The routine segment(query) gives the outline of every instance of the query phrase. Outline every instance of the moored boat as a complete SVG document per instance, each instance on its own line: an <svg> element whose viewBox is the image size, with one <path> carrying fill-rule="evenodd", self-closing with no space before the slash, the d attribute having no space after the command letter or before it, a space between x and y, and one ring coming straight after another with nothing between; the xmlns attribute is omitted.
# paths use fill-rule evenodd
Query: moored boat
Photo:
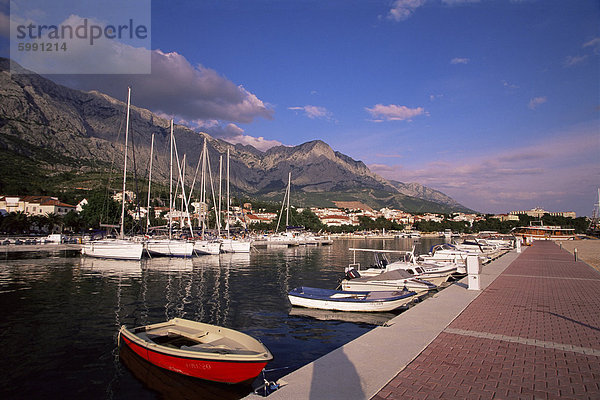
<svg viewBox="0 0 600 400"><path fill-rule="evenodd" d="M401 269L397 269L391 271L382 273L375 276L371 276L361 277L357 271L349 271L346 278L340 284L343 291L385 291L406 290L420 292L433 290L438 288L438 286L428 281L416 278L405 270Z"/></svg>
<svg viewBox="0 0 600 400"><path fill-rule="evenodd" d="M143 243L122 239L103 239L101 240L85 242L81 250L82 255L93 257L126 260L140 260L142 257L143 247Z"/></svg>
<svg viewBox="0 0 600 400"><path fill-rule="evenodd" d="M414 255L414 246L412 251L379 250L373 249L350 248L354 253L354 262L345 270L347 277L351 278L352 274L348 275L349 271L354 269L363 277L371 277L395 270L403 270L409 273L411 277L426 280L437 285L441 284L452 279L457 275L457 270L462 266L452 262L418 262ZM362 269L356 261L356 251L373 253L374 259L374 263L368 268ZM390 262L386 254L400 254L399 260Z"/></svg>
<svg viewBox="0 0 600 400"><path fill-rule="evenodd" d="M317 288L307 287L300 287L294 289L288 293L288 298L293 306L297 306L327 310L361 312L385 312L395 310L406 305L414 299L416 292L407 290L389 291L343 291Z"/></svg>
<svg viewBox="0 0 600 400"><path fill-rule="evenodd" d="M214 240L196 240L194 243L194 252L198 255L216 255L220 253L221 246L221 242Z"/></svg>
<svg viewBox="0 0 600 400"><path fill-rule="evenodd" d="M188 241L173 239L150 239L145 243L146 247L146 251L152 256L182 257L191 257L194 249L194 244Z"/></svg>
<svg viewBox="0 0 600 400"><path fill-rule="evenodd" d="M552 240L556 241L569 240L576 240L577 238L574 228L563 228L559 226L535 225L524 227L515 227L511 232L515 237L519 237L525 241L525 242L535 240Z"/></svg>
<svg viewBox="0 0 600 400"><path fill-rule="evenodd" d="M251 241L242 239L222 239L220 248L222 252L227 253L250 253L251 247Z"/></svg>
<svg viewBox="0 0 600 400"><path fill-rule="evenodd" d="M130 330L122 326L119 333L119 344L123 343L129 347L140 357L159 367L182 374L211 381L234 384L251 381L259 375L266 365L273 357L267 348L259 341L246 334L227 328L178 318L174 318L166 322L134 328Z"/></svg>

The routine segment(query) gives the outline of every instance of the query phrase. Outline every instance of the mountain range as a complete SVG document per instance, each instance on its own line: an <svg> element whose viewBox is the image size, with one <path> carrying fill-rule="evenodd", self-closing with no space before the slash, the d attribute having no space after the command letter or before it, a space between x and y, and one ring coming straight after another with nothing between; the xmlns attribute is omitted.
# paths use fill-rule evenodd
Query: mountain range
<svg viewBox="0 0 600 400"><path fill-rule="evenodd" d="M11 74L10 59L2 58L0 64L0 194L25 194L36 190L40 195L48 184L64 189L71 188L91 189L106 185L105 176L111 170L116 178L122 169L126 103L96 91L85 92L59 85L35 73ZM174 125L174 132L179 158L185 157L186 182L191 185L203 144L206 139L213 175L218 176L218 157L230 152L230 179L233 192L262 200L281 201L290 171L292 176L291 199L296 206L334 206L340 202L358 202L375 209L390 207L412 212L444 212L471 211L443 193L418 184L389 181L370 171L365 164L334 150L325 142L317 140L294 146L275 146L263 152L249 145L235 145L180 125ZM135 164L137 178L147 179L152 133L155 137L152 176L153 182L162 183L168 182L170 121L149 111L132 105L130 116L130 157ZM118 188L118 178L113 185Z"/></svg>

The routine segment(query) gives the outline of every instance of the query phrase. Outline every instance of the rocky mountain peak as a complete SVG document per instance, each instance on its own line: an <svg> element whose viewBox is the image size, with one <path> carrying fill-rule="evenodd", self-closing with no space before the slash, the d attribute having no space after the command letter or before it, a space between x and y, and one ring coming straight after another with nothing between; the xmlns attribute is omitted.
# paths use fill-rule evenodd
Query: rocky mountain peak
<svg viewBox="0 0 600 400"><path fill-rule="evenodd" d="M122 164L124 121L126 103L97 91L84 92L62 86L35 74L11 75L9 60L0 58L0 150L30 165L37 165L39 176L50 176L57 171L70 171L75 182L71 185L90 186L103 184L96 180L86 181L85 174L106 171ZM195 171L205 138L207 139L213 174L217 174L219 156L230 150L231 164L230 170L232 189L256 197L279 199L290 171L295 194L309 205L333 205L335 201L343 200L347 201L358 200L375 208L389 206L408 210L421 208L430 210L463 207L443 194L424 187L394 185L368 169L365 164L334 150L322 140L315 140L295 146L277 146L263 152L250 146L234 145L176 124L174 130L180 159L186 154L187 171ZM138 164L135 168L143 179L149 165L151 136L155 133L153 180L165 182L169 174L169 121L145 109L139 108L132 104L130 133L132 157L127 157ZM14 168L7 164L8 171L0 171L0 190L3 186L2 176L14 174ZM193 177L191 172L185 178L191 184Z"/></svg>

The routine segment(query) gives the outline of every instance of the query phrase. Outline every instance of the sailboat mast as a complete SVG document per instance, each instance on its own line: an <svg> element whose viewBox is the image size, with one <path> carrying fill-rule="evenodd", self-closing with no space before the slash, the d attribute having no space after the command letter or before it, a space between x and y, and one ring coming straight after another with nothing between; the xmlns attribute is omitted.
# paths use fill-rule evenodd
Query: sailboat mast
<svg viewBox="0 0 600 400"><path fill-rule="evenodd" d="M217 225L217 232L220 237L221 219L220 221L222 209L222 166L222 155L220 155L219 162L219 204L218 208Z"/></svg>
<svg viewBox="0 0 600 400"><path fill-rule="evenodd" d="M227 237L229 240L230 234L230 228L229 226L230 222L230 218L229 214L230 204L229 205L230 199L230 156L229 149L227 149L227 169L226 173L227 177L227 215L226 213L227 223L226 225L227 229Z"/></svg>
<svg viewBox="0 0 600 400"><path fill-rule="evenodd" d="M202 166L201 189L201 198L200 198L202 218L202 239L204 239L205 232L206 226L206 220L208 216L208 204L206 200L206 174L208 153L207 148L207 140L205 137L202 155Z"/></svg>
<svg viewBox="0 0 600 400"><path fill-rule="evenodd" d="M153 156L154 138L154 134L153 132L151 139L151 149L150 156L149 175L148 190L147 203L147 214L146 233L150 232L149 231L150 223L150 207L151 189L152 167Z"/></svg>
<svg viewBox="0 0 600 400"><path fill-rule="evenodd" d="M290 196L291 176L291 172L290 170L288 177L287 199L287 203L286 222L286 231L289 224L289 220L290 200Z"/></svg>
<svg viewBox="0 0 600 400"><path fill-rule="evenodd" d="M170 125L170 181L169 190L170 188L169 197L169 239L173 238L172 237L172 208L173 210L172 201L172 192L173 170L172 166L173 164L173 120L171 120Z"/></svg>
<svg viewBox="0 0 600 400"><path fill-rule="evenodd" d="M120 238L123 239L124 237L124 228L125 206L125 198L126 184L127 164L128 142L128 135L130 112L130 100L131 88L128 86L127 109L126 119L125 138L124 165L123 179L122 200L121 224L120 231Z"/></svg>

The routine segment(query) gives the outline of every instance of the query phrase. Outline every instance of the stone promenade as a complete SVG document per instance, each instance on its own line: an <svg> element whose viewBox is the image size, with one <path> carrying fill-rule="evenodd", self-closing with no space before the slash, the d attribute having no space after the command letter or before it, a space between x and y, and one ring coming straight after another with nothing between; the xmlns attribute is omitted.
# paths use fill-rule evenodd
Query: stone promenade
<svg viewBox="0 0 600 400"><path fill-rule="evenodd" d="M573 255L552 242L536 242L514 261L476 298L411 362L380 390L372 399L426 399L449 398L474 399L600 399L600 273L581 261L575 263Z"/></svg>

